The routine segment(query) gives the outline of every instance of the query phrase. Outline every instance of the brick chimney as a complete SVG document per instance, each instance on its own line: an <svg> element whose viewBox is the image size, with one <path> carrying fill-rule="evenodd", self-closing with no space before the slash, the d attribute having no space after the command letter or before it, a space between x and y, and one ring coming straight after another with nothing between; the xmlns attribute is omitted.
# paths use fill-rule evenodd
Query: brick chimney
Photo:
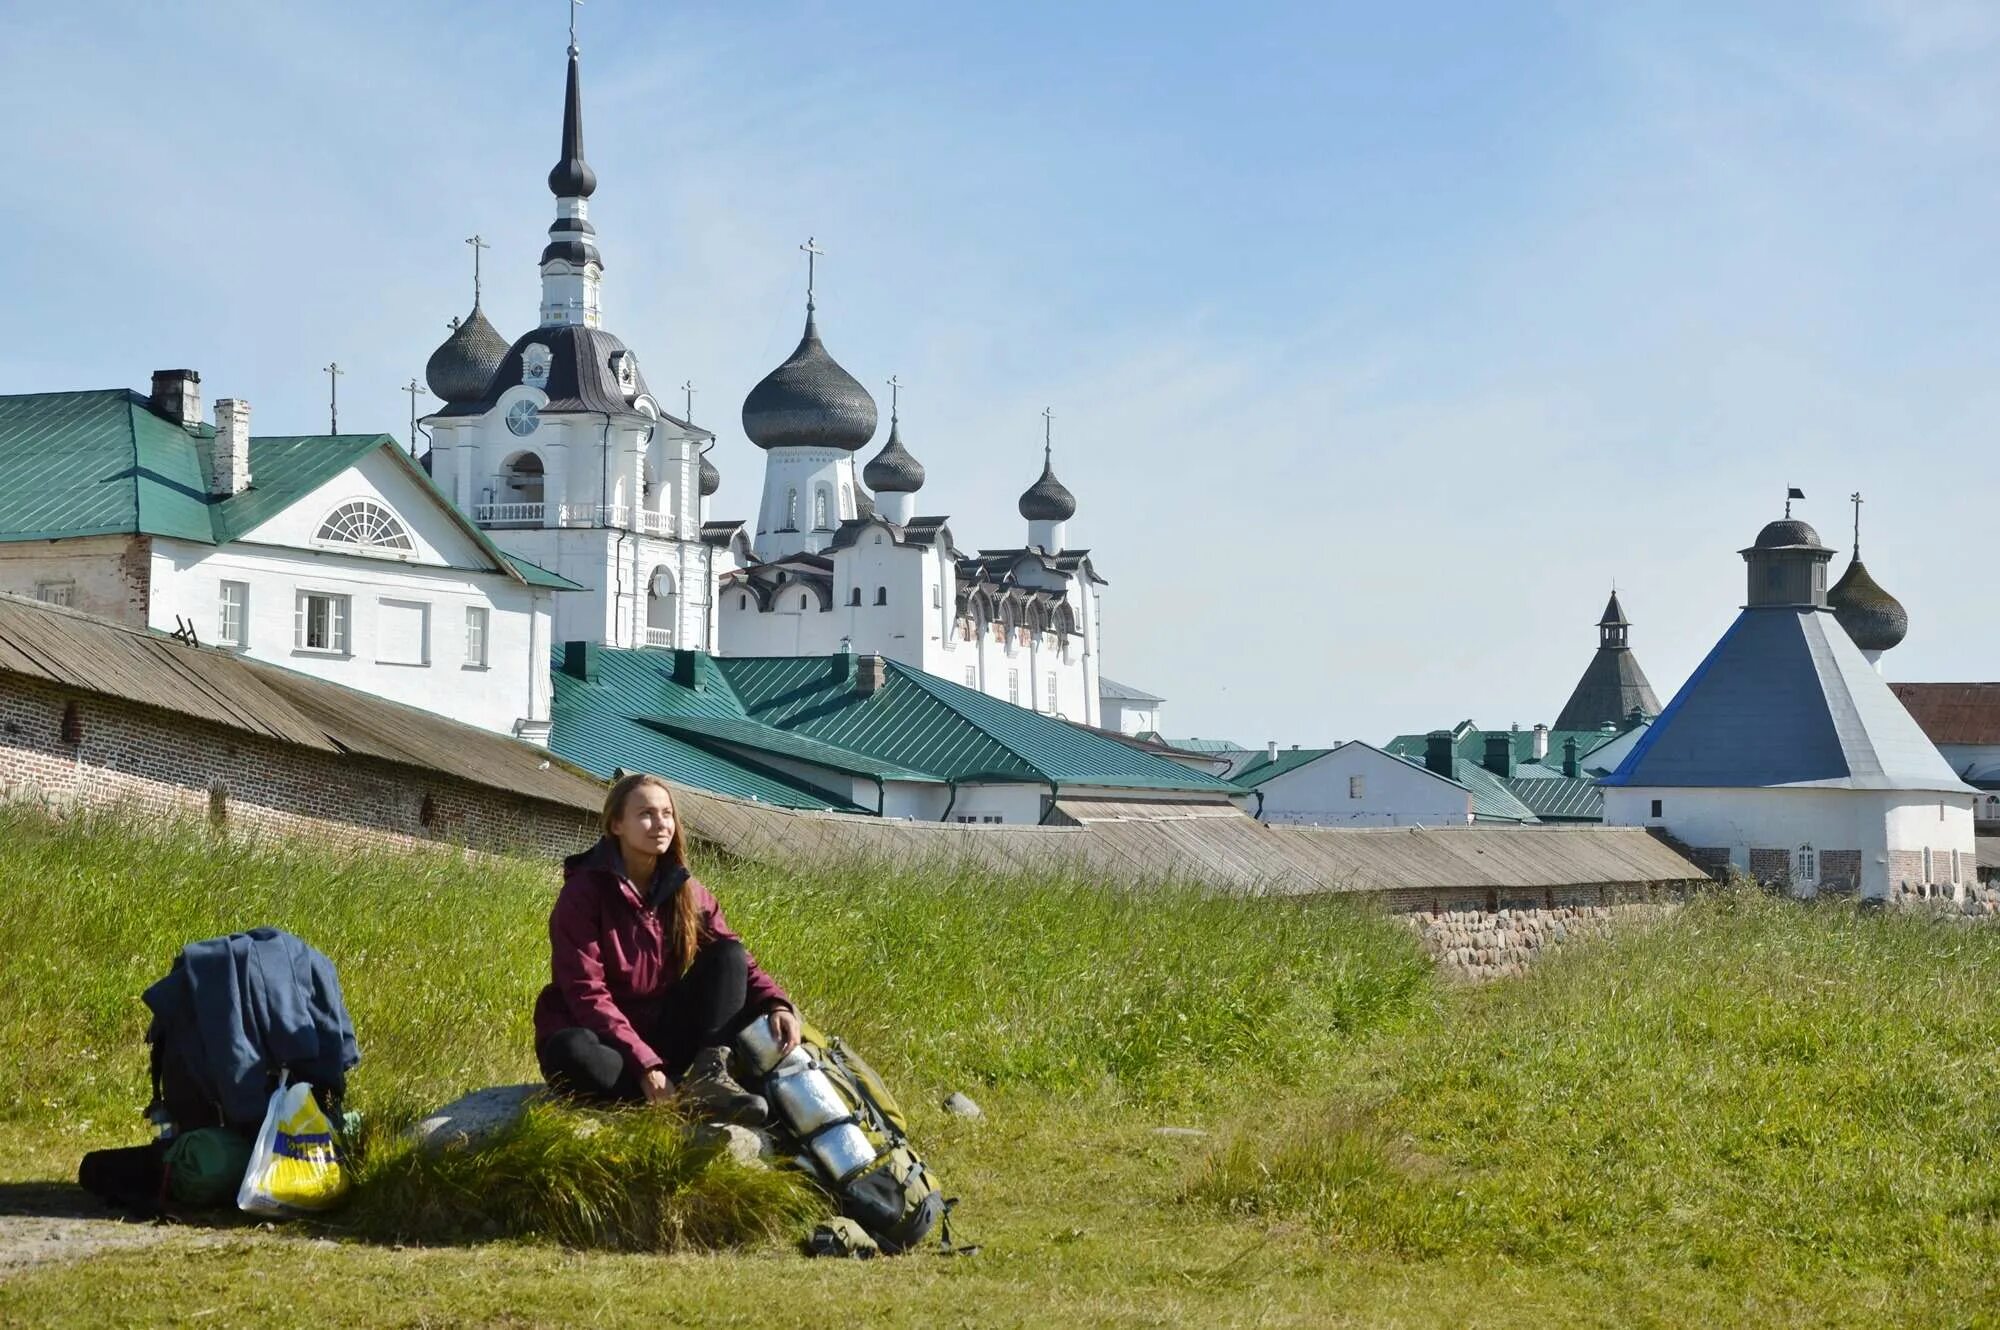
<svg viewBox="0 0 2000 1330"><path fill-rule="evenodd" d="M250 405L241 399L218 399L215 404L215 434L211 444L211 469L210 494L220 497L235 495L251 485L250 457Z"/></svg>
<svg viewBox="0 0 2000 1330"><path fill-rule="evenodd" d="M203 421L199 387L200 375L192 369L168 369L153 371L149 406L156 414L185 428L194 428Z"/></svg>
<svg viewBox="0 0 2000 1330"><path fill-rule="evenodd" d="M1571 778L1580 778L1580 764L1577 741L1573 736L1564 740L1562 768L1564 775Z"/></svg>
<svg viewBox="0 0 2000 1330"><path fill-rule="evenodd" d="M1455 747L1453 737L1449 731L1437 730L1427 734L1425 765L1432 772L1448 779L1454 778Z"/></svg>
<svg viewBox="0 0 2000 1330"><path fill-rule="evenodd" d="M886 685L888 672L885 658L878 654L859 656L856 678L856 692L863 696L871 695Z"/></svg>
<svg viewBox="0 0 2000 1330"><path fill-rule="evenodd" d="M1485 739L1484 767L1495 775L1504 778L1512 778L1515 773L1515 761L1512 734L1504 732L1486 734Z"/></svg>
<svg viewBox="0 0 2000 1330"><path fill-rule="evenodd" d="M600 655L593 641L571 640L564 643L563 672L573 678L587 682L597 682Z"/></svg>

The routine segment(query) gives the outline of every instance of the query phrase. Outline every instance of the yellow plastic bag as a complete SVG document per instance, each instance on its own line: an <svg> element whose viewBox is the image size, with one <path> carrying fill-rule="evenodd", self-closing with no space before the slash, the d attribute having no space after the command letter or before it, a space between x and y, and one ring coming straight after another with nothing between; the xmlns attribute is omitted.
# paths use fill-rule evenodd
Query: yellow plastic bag
<svg viewBox="0 0 2000 1330"><path fill-rule="evenodd" d="M283 1075L274 1091L237 1196L238 1207L247 1212L280 1216L324 1210L339 1201L351 1185L342 1165L332 1124L317 1103L309 1083L288 1084Z"/></svg>

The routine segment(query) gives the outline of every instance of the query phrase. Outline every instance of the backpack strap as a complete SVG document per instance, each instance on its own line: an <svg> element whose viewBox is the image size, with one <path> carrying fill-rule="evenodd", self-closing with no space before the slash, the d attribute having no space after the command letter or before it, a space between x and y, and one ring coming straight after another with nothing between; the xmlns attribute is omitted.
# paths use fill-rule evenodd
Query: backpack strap
<svg viewBox="0 0 2000 1330"><path fill-rule="evenodd" d="M945 1257L977 1255L980 1250L979 1243L955 1243L952 1233L951 1216L958 1202L958 1197L944 1199L938 1226L939 1241L937 1254Z"/></svg>

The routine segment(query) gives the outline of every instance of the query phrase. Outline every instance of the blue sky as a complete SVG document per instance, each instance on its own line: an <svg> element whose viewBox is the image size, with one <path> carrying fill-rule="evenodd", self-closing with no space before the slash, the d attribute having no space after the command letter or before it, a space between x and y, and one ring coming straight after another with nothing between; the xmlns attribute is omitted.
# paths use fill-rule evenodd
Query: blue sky
<svg viewBox="0 0 2000 1330"><path fill-rule="evenodd" d="M1740 549L1796 483L1829 543L1847 544L1849 491L1866 493L1864 553L1914 622L1891 678L2000 678L1989 543L1994 530L2000 9L1948 0L1745 5L660 4L590 0L581 13L587 141L605 269L604 323L638 351L656 390L693 378L697 419L720 432L718 516L753 516L762 463L737 421L741 397L797 340L806 234L822 242L821 325L831 350L868 385L903 378L905 439L930 472L919 510L948 513L965 549L1020 541L1013 501L1038 470L1041 407L1054 405L1058 471L1080 499L1071 539L1096 550L1106 588L1106 672L1169 697L1173 733L1314 744L1476 719L1489 725L1552 719L1595 645L1594 621L1614 578L1635 621L1634 646L1664 699L1741 603ZM14 131L0 140L10 337L0 338L0 392L143 384L152 367L198 367L208 394L248 397L259 433L323 427L326 362L342 363L342 426L404 432L406 383L469 300L468 233L488 237L486 310L510 338L532 322L559 122L565 7L559 3L7 4L0 98Z"/></svg>

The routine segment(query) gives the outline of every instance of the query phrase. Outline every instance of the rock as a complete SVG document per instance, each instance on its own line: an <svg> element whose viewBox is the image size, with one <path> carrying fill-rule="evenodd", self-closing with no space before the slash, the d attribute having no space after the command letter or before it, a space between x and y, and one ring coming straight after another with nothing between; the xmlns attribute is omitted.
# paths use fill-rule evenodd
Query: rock
<svg viewBox="0 0 2000 1330"><path fill-rule="evenodd" d="M1153 1129L1153 1134L1164 1137L1190 1139L1204 1139L1210 1134L1204 1129L1175 1126L1164 1126Z"/></svg>
<svg viewBox="0 0 2000 1330"><path fill-rule="evenodd" d="M478 1147L515 1122L528 1104L546 1094L546 1087L539 1082L487 1088L470 1093L444 1106L409 1129L409 1135L425 1149L437 1150L455 1146Z"/></svg>
<svg viewBox="0 0 2000 1330"><path fill-rule="evenodd" d="M942 1107L948 1113L961 1118L970 1119L979 1119L983 1117L983 1111L977 1103L963 1093L954 1092L944 1100Z"/></svg>
<svg viewBox="0 0 2000 1330"><path fill-rule="evenodd" d="M764 1159L775 1150L770 1136L764 1132L732 1124L698 1124L693 1131L693 1140L697 1146L713 1148L718 1155L726 1154L740 1165L753 1168L765 1168Z"/></svg>

